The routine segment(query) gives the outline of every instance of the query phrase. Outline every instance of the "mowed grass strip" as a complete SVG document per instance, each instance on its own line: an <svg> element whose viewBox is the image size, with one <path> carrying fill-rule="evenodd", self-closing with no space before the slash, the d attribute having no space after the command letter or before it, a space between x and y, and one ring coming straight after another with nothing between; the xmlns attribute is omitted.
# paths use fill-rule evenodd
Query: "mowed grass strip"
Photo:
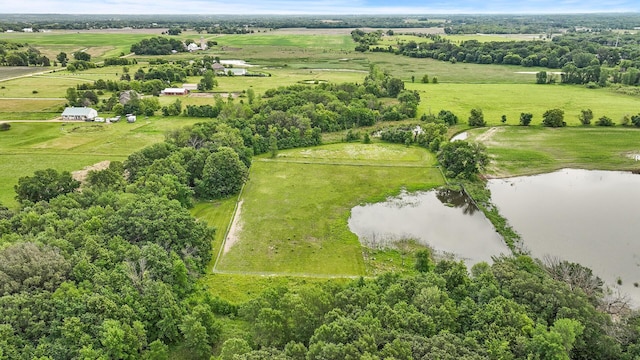
<svg viewBox="0 0 640 360"><path fill-rule="evenodd" d="M335 144L310 149L292 150L293 157L286 150L275 160L259 158L254 161L242 198L240 229L235 235L235 244L219 260L217 270L225 272L331 276L345 276L364 275L365 269L361 247L355 234L349 231L347 221L352 207L363 202L378 201L397 193L403 188L409 190L426 189L442 184L443 180L438 169L433 167L435 161L432 156L416 156L415 152L420 151L428 154L426 150L387 144ZM350 153L357 147L362 147L361 153L384 153L385 155L371 161L367 158L358 163L344 166L343 162L351 157ZM382 159L387 165L394 165L396 161L412 162L403 155L406 149L415 166L381 166ZM307 162L292 162L296 159Z"/></svg>
<svg viewBox="0 0 640 360"><path fill-rule="evenodd" d="M640 170L640 164L632 158L634 154L640 154L640 129L619 127L615 128L595 127L571 127L554 129L538 127L525 127L507 126L491 130L490 135L483 135L487 129L476 129L471 132L471 140L480 140L487 146L492 162L488 169L488 175L503 177L550 172L563 168L572 168L610 170Z"/></svg>
<svg viewBox="0 0 640 360"><path fill-rule="evenodd" d="M594 121L602 116L608 116L618 123L622 117L627 114L633 115L640 112L640 103L637 97L616 93L608 89L588 89L584 87L563 85L509 84L413 84L407 83L406 88L420 92L421 100L418 110L418 115L431 113L436 114L443 109L451 111L459 117L461 123L467 123L471 108L482 108L485 120L490 125L499 125L503 114L507 116L507 124L512 125L519 124L520 113L533 113L532 125L541 123L543 113L550 109L558 108L565 111L565 120L568 125L580 125L579 114L582 109L592 109L594 116Z"/></svg>

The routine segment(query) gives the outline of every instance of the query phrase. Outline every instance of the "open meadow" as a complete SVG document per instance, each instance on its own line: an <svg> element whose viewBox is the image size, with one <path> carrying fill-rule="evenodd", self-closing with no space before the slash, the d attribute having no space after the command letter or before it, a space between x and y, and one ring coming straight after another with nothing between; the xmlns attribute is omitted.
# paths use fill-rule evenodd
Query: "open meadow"
<svg viewBox="0 0 640 360"><path fill-rule="evenodd" d="M566 124L572 126L581 124L578 117L582 109L592 109L595 119L606 115L618 123L624 115L633 115L640 112L640 103L637 97L616 93L608 89L588 89L584 87L563 85L513 84L420 84L406 84L407 89L418 90L422 99L418 109L418 114L436 114L441 110L448 110L458 115L461 123L466 123L472 108L481 108L488 126L501 124L501 115L507 115L507 125L518 125L520 113L533 113L532 125L541 123L543 113L549 109L558 108L564 110Z"/></svg>
<svg viewBox="0 0 640 360"><path fill-rule="evenodd" d="M640 129L625 127L610 128L606 127L571 127L551 129L538 126L522 127L520 125L469 130L470 140L481 142L487 146L491 162L487 170L489 177L506 177L549 172L564 168L571 168L607 170L622 170L639 171L640 163L635 159L635 155L640 155Z"/></svg>
<svg viewBox="0 0 640 360"><path fill-rule="evenodd" d="M123 161L131 153L151 144L162 141L166 132L171 129L187 126L201 120L174 118L151 118L146 120L141 118L134 124L123 123L105 124L78 122L57 122L45 123L19 122L11 123L11 130L0 133L0 203L9 206L16 206L14 187L20 177L32 175L34 171L49 168L53 168L59 171L75 171L104 160Z"/></svg>
<svg viewBox="0 0 640 360"><path fill-rule="evenodd" d="M355 234L348 231L347 222L352 207L364 202L377 201L396 194L402 189L413 190L432 188L445 183L440 172L436 167L433 155L420 148L376 143L372 144L333 144L313 148L282 151L276 159L261 157L255 159L251 169L250 178L243 191L235 220L236 226L232 227L214 271L234 273L265 274L281 274L315 276L356 276L365 274L365 266L361 247Z"/></svg>

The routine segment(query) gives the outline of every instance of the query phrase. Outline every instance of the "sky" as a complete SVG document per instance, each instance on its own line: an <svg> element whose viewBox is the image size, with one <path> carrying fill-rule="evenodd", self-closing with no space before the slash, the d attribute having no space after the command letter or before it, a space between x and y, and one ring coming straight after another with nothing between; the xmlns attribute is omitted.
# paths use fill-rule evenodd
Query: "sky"
<svg viewBox="0 0 640 360"><path fill-rule="evenodd" d="M634 0L449 0L350 0L345 1L329 0L322 1L316 0L143 0L31 0L27 1L3 0L0 13L67 14L129 14L133 15L152 14L198 14L209 15L224 14L243 15L266 14L283 14L287 15L306 14L315 15L326 14L383 15L412 14L472 14L505 13L511 14L524 13L542 14L555 13L631 12L640 12L640 0Z"/></svg>

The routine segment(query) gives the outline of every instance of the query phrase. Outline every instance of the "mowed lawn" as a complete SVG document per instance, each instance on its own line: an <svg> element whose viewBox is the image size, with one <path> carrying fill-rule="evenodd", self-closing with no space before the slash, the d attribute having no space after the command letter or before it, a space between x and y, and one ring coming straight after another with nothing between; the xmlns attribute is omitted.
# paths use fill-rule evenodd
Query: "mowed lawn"
<svg viewBox="0 0 640 360"><path fill-rule="evenodd" d="M633 115L640 112L640 101L637 97L616 93L608 89L589 89L580 86L558 85L514 84L410 84L405 85L408 89L420 91L421 100L418 110L418 115L431 113L436 114L443 109L451 111L459 117L461 123L466 123L472 108L482 108L485 120L490 125L496 125L501 123L501 115L507 115L507 124L512 125L519 124L520 113L533 113L532 125L541 123L543 113L549 109L558 108L565 111L565 120L568 125L580 125L579 114L582 109L592 109L594 116L594 121L602 116L608 116L617 123L626 114Z"/></svg>
<svg viewBox="0 0 640 360"><path fill-rule="evenodd" d="M640 163L633 158L635 154L640 154L640 129L620 126L612 128L591 126L587 127L570 127L553 129L540 127L507 126L488 129L475 129L470 132L470 140L476 140L485 144L492 161L487 171L490 176L504 177L549 172L563 168L597 169L604 170L640 170Z"/></svg>
<svg viewBox="0 0 640 360"><path fill-rule="evenodd" d="M443 184L443 180L432 155L422 148L377 143L373 144L333 144L313 148L282 151L276 159L262 157L255 159L241 199L242 203L239 221L239 231L233 232L227 240L236 242L219 260L216 270L226 272L323 276L355 276L365 274L365 269L361 247L355 234L349 231L347 221L352 207L364 202L379 201L404 189L413 190L430 188Z"/></svg>

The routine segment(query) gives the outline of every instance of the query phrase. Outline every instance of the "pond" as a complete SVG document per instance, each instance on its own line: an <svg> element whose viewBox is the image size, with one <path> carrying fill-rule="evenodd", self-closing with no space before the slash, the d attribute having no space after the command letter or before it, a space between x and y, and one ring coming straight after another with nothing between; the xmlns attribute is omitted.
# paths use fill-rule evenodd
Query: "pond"
<svg viewBox="0 0 640 360"><path fill-rule="evenodd" d="M488 186L491 192L492 201L517 232L521 235L524 248L537 258L548 256L556 257L588 267L611 287L618 289L628 296L636 305L640 304L640 243L639 239L640 225L637 202L640 198L640 176L627 172L564 169L556 172L542 175L490 180Z"/></svg>
<svg viewBox="0 0 640 360"><path fill-rule="evenodd" d="M440 189L426 192L403 193L384 202L357 206L352 209L348 224L351 231L357 235L364 246L375 248L391 247L397 241L412 239L423 245L428 246L436 253L453 255L457 259L463 260L469 266L482 261L491 262L491 256L511 253L486 217L464 193L445 189Z"/></svg>

